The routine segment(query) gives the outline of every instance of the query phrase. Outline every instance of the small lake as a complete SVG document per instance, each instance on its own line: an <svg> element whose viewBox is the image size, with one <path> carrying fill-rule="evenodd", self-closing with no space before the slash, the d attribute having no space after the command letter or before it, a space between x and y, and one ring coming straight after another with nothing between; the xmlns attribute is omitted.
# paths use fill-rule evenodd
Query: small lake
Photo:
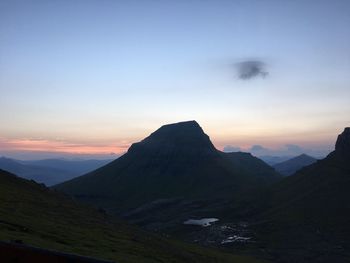
<svg viewBox="0 0 350 263"><path fill-rule="evenodd" d="M189 225L196 225L204 227L208 227L209 226L213 223L217 221L219 221L219 219L215 218L204 218L200 219L191 219L187 220L182 224Z"/></svg>

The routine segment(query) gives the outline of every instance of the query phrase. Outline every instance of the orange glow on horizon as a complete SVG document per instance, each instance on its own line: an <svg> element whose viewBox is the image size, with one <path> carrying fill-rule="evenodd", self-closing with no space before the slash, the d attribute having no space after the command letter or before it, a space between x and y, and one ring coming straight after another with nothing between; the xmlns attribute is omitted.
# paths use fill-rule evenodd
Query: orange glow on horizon
<svg viewBox="0 0 350 263"><path fill-rule="evenodd" d="M50 152L58 153L79 154L89 154L105 155L114 154L121 155L125 153L131 145L133 143L139 140L131 141L121 140L117 142L98 143L94 142L82 143L72 142L61 140L33 139L24 138L18 139L9 139L0 137L0 149L3 151L27 151ZM261 140L252 139L247 143L248 139L244 140L234 139L228 140L213 140L213 143L217 149L222 151L225 146L232 145L239 148L243 151L249 151L252 145L259 144L272 150L281 149L286 143L275 142L269 138L259 139ZM307 143L310 146L319 144L321 140ZM292 143L292 140L288 143Z"/></svg>
<svg viewBox="0 0 350 263"><path fill-rule="evenodd" d="M112 153L117 154L121 154L125 153L131 144L131 143L123 141L117 143L109 144L95 144L91 143L87 144L79 143L75 143L64 141L55 140L35 139L10 139L0 138L0 147L2 150L21 151L37 151L58 152L74 154L110 154Z"/></svg>

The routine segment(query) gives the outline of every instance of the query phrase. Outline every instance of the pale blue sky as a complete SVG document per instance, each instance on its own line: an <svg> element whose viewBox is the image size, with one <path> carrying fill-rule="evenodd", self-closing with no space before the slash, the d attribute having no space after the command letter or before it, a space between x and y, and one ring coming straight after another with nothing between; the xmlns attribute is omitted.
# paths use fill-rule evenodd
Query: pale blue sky
<svg viewBox="0 0 350 263"><path fill-rule="evenodd" d="M162 124L191 119L197 120L220 150L227 144L247 149L256 143L271 148L280 148L287 144L296 144L304 148L327 152L332 148L337 135L345 126L349 126L350 106L350 0L314 1L247 0L241 1L145 1L6 1L0 0L0 145L3 153L10 151L39 150L101 153L107 151L120 152L132 142L140 140ZM269 75L265 78L238 80L234 63L254 59L264 62Z"/></svg>

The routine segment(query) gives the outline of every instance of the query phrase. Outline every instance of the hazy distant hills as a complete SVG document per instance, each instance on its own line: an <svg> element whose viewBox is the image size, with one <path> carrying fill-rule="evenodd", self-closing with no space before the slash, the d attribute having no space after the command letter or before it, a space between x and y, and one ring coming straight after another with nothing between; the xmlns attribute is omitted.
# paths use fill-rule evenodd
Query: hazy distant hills
<svg viewBox="0 0 350 263"><path fill-rule="evenodd" d="M147 263L162 262L180 263L185 262L238 262L248 262L255 263L262 262L248 256L237 256L227 253L173 241L142 231L123 222L109 217L103 212L84 206L80 206L66 196L44 186L18 177L0 169L0 240L9 242L14 240L37 247L98 258L112 260L116 262L134 263L143 262ZM28 258L18 258L13 262L29 262Z"/></svg>
<svg viewBox="0 0 350 263"><path fill-rule="evenodd" d="M20 163L30 165L41 167L48 167L58 169L63 169L72 173L81 175L96 169L114 160L112 159L97 160L93 159L86 160L74 159L45 159L41 160L19 161Z"/></svg>
<svg viewBox="0 0 350 263"><path fill-rule="evenodd" d="M193 202L203 201L207 206L210 202L234 196L239 196L242 192L262 187L277 181L282 177L272 168L260 160L247 153L224 153L216 150L209 138L195 121L187 121L163 126L142 141L132 145L126 154L105 166L90 173L56 186L55 188L74 196L80 200L103 207L109 211L117 214L134 212L133 214L143 211L147 216L151 216L150 211L162 211L160 215L166 215L168 221L170 216L174 214L179 215L187 209L193 212L197 210L199 206L203 207L203 203L198 204ZM171 206L171 212L166 209Z"/></svg>
<svg viewBox="0 0 350 263"><path fill-rule="evenodd" d="M293 174L300 169L313 163L317 161L318 160L306 154L302 154L300 155L280 163L273 165L276 171L283 175L288 176Z"/></svg>
<svg viewBox="0 0 350 263"><path fill-rule="evenodd" d="M0 169L6 170L24 178L34 180L39 183L43 183L49 186L63 182L93 170L106 164L112 160L72 160L54 159L50 159L30 161L24 161L1 157L0 160Z"/></svg>
<svg viewBox="0 0 350 263"><path fill-rule="evenodd" d="M286 161L294 157L292 156L259 156L258 158L262 160L268 164L272 166L279 163Z"/></svg>

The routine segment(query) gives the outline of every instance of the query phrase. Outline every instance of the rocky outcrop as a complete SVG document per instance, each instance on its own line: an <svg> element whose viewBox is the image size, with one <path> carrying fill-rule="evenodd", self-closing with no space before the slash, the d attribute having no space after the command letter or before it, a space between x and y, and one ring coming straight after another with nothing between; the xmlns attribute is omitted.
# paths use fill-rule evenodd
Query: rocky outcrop
<svg viewBox="0 0 350 263"><path fill-rule="evenodd" d="M350 158L350 127L346 127L342 133L338 136L335 148L335 152L338 154L345 156L349 156Z"/></svg>

